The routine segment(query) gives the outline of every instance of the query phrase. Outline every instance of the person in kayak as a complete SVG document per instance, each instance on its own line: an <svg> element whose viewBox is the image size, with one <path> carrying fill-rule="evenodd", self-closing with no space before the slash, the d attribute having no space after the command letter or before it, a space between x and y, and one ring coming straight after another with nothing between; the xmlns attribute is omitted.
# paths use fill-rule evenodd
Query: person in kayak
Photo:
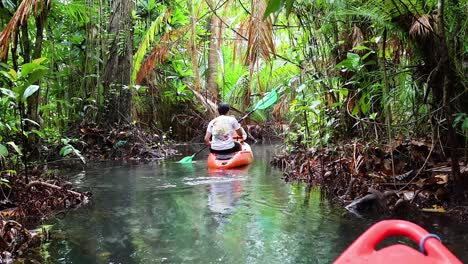
<svg viewBox="0 0 468 264"><path fill-rule="evenodd" d="M209 122L204 140L206 145L210 146L211 153L222 154L227 154L241 150L241 143L234 141L233 136L235 131L238 135L242 135L242 139L246 139L246 134L242 128L237 120L232 116L228 116L230 105L223 102L218 105L218 110L219 116Z"/></svg>

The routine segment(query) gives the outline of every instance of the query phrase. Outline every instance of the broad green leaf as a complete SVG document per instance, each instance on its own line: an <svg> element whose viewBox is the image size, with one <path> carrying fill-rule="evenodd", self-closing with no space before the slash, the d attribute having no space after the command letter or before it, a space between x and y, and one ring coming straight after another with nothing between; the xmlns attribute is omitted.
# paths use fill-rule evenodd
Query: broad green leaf
<svg viewBox="0 0 468 264"><path fill-rule="evenodd" d="M15 151L20 155L22 155L22 151L21 150L14 142L11 141L6 143L11 146L12 146Z"/></svg>
<svg viewBox="0 0 468 264"><path fill-rule="evenodd" d="M15 92L9 89L4 88L0 88L0 90L3 94L8 96L9 97L13 99L16 99L16 95Z"/></svg>
<svg viewBox="0 0 468 264"><path fill-rule="evenodd" d="M156 7L156 3L155 0L149 0L147 5L146 8L147 11L151 11Z"/></svg>
<svg viewBox="0 0 468 264"><path fill-rule="evenodd" d="M39 88L39 86L37 85L31 85L24 91L23 98L22 96L23 101L26 101L28 97L29 97L36 92Z"/></svg>
<svg viewBox="0 0 468 264"><path fill-rule="evenodd" d="M348 89L344 88L343 88L339 90L339 94L344 98L348 96L349 92Z"/></svg>
<svg viewBox="0 0 468 264"><path fill-rule="evenodd" d="M42 57L34 60L33 59L33 63L38 64L40 64L46 60L47 58Z"/></svg>
<svg viewBox="0 0 468 264"><path fill-rule="evenodd" d="M455 117L453 126L455 127L457 124L461 122L461 120L465 118L465 114L464 113L462 114L458 114L454 115L457 117Z"/></svg>
<svg viewBox="0 0 468 264"><path fill-rule="evenodd" d="M69 145L65 145L67 146L62 147L59 153L60 155L64 157L68 155L73 152L73 148L74 150L73 146Z"/></svg>
<svg viewBox="0 0 468 264"><path fill-rule="evenodd" d="M6 157L8 154L8 150L5 145L0 144L0 156Z"/></svg>
<svg viewBox="0 0 468 264"><path fill-rule="evenodd" d="M27 63L21 66L21 75L22 77L26 77L30 73L37 69L40 65L33 63Z"/></svg>
<svg viewBox="0 0 468 264"><path fill-rule="evenodd" d="M47 68L43 67L45 68L38 69L29 74L28 79L29 83L34 83L38 81L44 77L47 72Z"/></svg>
<svg viewBox="0 0 468 264"><path fill-rule="evenodd" d="M359 110L359 105L355 105L355 106L352 111L352 115L355 116L358 114L360 109Z"/></svg>
<svg viewBox="0 0 468 264"><path fill-rule="evenodd" d="M284 4L284 1L282 0L269 0L268 3L263 19L265 19L271 14L275 12L279 11Z"/></svg>
<svg viewBox="0 0 468 264"><path fill-rule="evenodd" d="M336 68L340 69L344 68L348 70L356 71L358 68L361 59L359 55L354 53L347 53L347 58L336 65Z"/></svg>

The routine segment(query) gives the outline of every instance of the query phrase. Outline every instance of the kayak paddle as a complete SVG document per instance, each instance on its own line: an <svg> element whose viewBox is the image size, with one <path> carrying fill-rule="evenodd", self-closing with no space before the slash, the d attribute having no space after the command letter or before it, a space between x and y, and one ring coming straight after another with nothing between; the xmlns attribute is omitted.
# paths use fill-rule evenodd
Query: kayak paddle
<svg viewBox="0 0 468 264"><path fill-rule="evenodd" d="M206 146L204 147L198 151L194 154L190 156L187 156L183 158L179 161L177 162L180 163L192 163L193 158L202 151L208 147L208 145L204 145Z"/></svg>
<svg viewBox="0 0 468 264"><path fill-rule="evenodd" d="M246 118L255 111L261 109L259 110L263 110L276 103L278 96L276 90L271 90L273 91L269 92L259 101L257 103L253 109L242 117L239 121L240 122Z"/></svg>
<svg viewBox="0 0 468 264"><path fill-rule="evenodd" d="M276 90L272 90L272 91L267 93L255 106L251 111L246 114L240 119L237 121L240 122L242 121L255 111L261 109L259 110L263 110L276 103L278 96ZM202 151L208 147L208 145L207 145L198 151L194 154L190 156L187 156L181 159L178 163L192 163L193 158Z"/></svg>

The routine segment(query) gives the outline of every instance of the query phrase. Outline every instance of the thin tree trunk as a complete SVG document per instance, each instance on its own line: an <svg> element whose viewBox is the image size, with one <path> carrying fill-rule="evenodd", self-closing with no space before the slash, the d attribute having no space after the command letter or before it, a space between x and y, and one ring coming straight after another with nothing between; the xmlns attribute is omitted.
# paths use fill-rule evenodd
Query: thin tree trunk
<svg viewBox="0 0 468 264"><path fill-rule="evenodd" d="M28 63L31 61L30 56L30 44L28 28L27 23L25 23L25 24L21 26L21 35L22 53L23 61L24 63Z"/></svg>
<svg viewBox="0 0 468 264"><path fill-rule="evenodd" d="M189 10L190 14L191 28L190 42L189 47L191 60L192 62L192 66L194 77L194 90L198 92L200 92L201 88L201 84L198 63L198 52L197 48L196 39L197 34L196 29L197 17L194 11L193 2L193 0L188 0Z"/></svg>
<svg viewBox="0 0 468 264"><path fill-rule="evenodd" d="M208 54L208 66L206 80L206 88L208 92L210 99L216 103L219 99L219 90L217 82L218 74L219 55L220 41L220 36L219 32L220 20L214 13L209 21L208 28L209 33L210 31L210 40ZM214 6L212 0L207 2L212 8L213 10Z"/></svg>
<svg viewBox="0 0 468 264"><path fill-rule="evenodd" d="M42 10L35 19L36 23L36 36L33 54L33 59L40 58L42 53L42 48L44 33L44 28L48 13L49 9L45 3ZM28 118L42 125L41 119L38 111L40 96L40 89L28 98ZM27 24L23 25L26 26Z"/></svg>

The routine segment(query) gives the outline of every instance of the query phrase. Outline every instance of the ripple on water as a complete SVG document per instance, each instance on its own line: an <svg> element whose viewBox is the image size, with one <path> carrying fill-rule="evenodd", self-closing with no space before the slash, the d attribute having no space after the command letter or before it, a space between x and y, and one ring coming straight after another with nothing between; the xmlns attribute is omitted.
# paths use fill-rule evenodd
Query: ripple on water
<svg viewBox="0 0 468 264"><path fill-rule="evenodd" d="M184 178L183 180L184 184L192 186L197 185L202 185L216 183L224 183L241 181L245 181L247 177L199 177L195 178Z"/></svg>

